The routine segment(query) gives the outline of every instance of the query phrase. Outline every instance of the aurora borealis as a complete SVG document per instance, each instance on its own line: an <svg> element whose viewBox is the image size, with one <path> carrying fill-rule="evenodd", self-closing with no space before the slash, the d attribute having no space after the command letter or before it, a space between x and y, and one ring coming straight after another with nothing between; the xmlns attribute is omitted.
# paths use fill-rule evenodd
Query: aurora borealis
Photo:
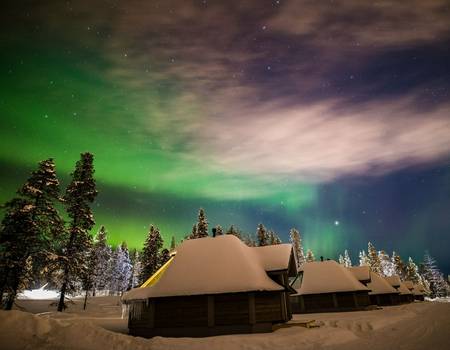
<svg viewBox="0 0 450 350"><path fill-rule="evenodd" d="M179 241L190 231L199 207L204 207L211 225L236 225L245 232L254 232L259 221L278 232L285 241L292 226L300 228L306 245L319 256L334 257L348 247L354 260L370 239L378 249L395 250L419 260L427 248L446 272L450 272L448 249L450 242L450 24L450 9L447 1L362 1L356 0L320 2L300 1L77 1L27 1L3 5L1 26L0 141L0 201L8 200L39 160L53 157L64 184L81 152L90 150L95 156L96 177L100 192L95 207L96 222L107 227L113 245L125 239L132 247L141 247L150 223L158 224L167 243L174 234Z"/></svg>

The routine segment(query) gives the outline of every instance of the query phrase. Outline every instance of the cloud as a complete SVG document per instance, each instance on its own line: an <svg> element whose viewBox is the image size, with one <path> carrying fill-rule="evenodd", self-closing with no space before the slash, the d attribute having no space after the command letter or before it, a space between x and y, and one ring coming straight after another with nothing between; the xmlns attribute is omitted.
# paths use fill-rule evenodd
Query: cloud
<svg viewBox="0 0 450 350"><path fill-rule="evenodd" d="M204 129L205 134L211 135L204 144L198 145L200 150L207 146L212 160L222 169L239 169L245 173L266 176L290 177L309 182L318 182L331 181L346 175L380 175L406 167L441 160L450 155L450 104L443 105L423 116L409 98L398 101L386 101L372 102L363 106L342 108L337 101L329 101L310 106L283 109L278 105L269 104L250 110L239 110L239 117L230 117L225 120L216 120L206 125Z"/></svg>
<svg viewBox="0 0 450 350"><path fill-rule="evenodd" d="M316 46L335 47L363 46L368 47L386 47L412 45L437 40L448 35L450 30L449 25L450 18L448 1L441 0L424 1L420 0L406 1L397 1L385 0L373 2L354 0L337 1L332 3L303 0L294 0L286 2L280 12L270 20L269 25L271 29L303 37L311 42Z"/></svg>
<svg viewBox="0 0 450 350"><path fill-rule="evenodd" d="M369 2L350 0L336 2L288 1L263 7L259 1L200 3L180 1L155 2L128 1L111 6L101 2L80 1L73 5L60 4L51 12L46 4L35 5L32 17L23 12L24 30L40 25L39 35L47 39L55 37L78 48L88 47L106 63L97 68L106 85L116 87L117 99L124 95L133 119L125 122L138 130L139 140L149 140L165 151L177 153L188 160L206 159L208 166L228 173L257 175L261 177L285 176L311 182L328 181L347 175L382 174L408 166L441 160L450 154L449 107L447 102L435 103L434 109L420 110L419 101L425 92L447 83L433 80L408 84L418 76L415 67L398 74L403 62L401 57L380 74L373 73L364 79L366 71L383 65L384 55L423 45L440 45L448 39L450 18L447 1L385 1ZM372 92L388 91L393 84L398 84L400 93L395 96ZM122 109L111 107L112 113L121 124ZM354 75L359 79L357 84L352 80Z"/></svg>

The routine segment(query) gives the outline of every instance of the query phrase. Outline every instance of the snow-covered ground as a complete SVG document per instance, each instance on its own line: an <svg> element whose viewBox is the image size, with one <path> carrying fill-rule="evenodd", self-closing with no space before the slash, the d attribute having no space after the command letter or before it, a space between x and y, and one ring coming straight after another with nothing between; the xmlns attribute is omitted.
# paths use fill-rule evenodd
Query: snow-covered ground
<svg viewBox="0 0 450 350"><path fill-rule="evenodd" d="M18 309L8 312L0 310L0 347L5 350L24 349L166 349L172 350L211 349L231 350L236 349L344 349L349 350L358 349L450 349L450 303L422 302L368 311L299 315L295 315L293 320L287 324L277 327L273 333L241 335L232 335L203 338L168 338L156 337L152 339L146 339L127 336L126 319L121 318L122 308L118 297L90 297L87 311L82 311L83 299L75 299L73 304L65 313L57 313L49 304L53 301L45 300L18 300ZM320 327L308 329L301 327L299 323L306 320L315 320Z"/></svg>

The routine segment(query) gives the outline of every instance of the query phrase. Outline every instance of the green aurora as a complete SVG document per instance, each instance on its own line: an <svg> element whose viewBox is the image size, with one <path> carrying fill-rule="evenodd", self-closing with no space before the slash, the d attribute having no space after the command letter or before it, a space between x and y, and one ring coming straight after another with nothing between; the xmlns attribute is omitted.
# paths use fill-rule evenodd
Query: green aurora
<svg viewBox="0 0 450 350"><path fill-rule="evenodd" d="M426 248L439 259L444 269L450 270L446 248L448 244L450 196L448 92L448 47L449 33L441 30L449 15L435 10L431 15L435 27L419 22L413 34L402 20L394 21L400 34L387 43L370 21L361 29L361 20L345 13L333 21L334 32L327 32L326 18L311 7L311 28L284 28L290 17L289 5L274 3L266 9L250 1L248 5L180 3L172 9L169 4L113 4L97 2L64 3L47 1L5 6L1 34L0 79L0 202L10 199L40 160L53 157L64 188L81 152L88 151L95 155L95 175L100 193L93 207L97 226L106 225L112 245L125 241L132 247L140 248L152 223L160 227L166 245L174 235L178 242L190 232L200 207L205 208L210 226L236 224L243 232L253 233L260 222L277 231L285 242L291 226L301 230L305 245L318 255L333 258L348 247L354 260L370 239L380 249L397 250L418 260ZM348 31L349 22L360 29ZM379 16L388 22L392 16Z"/></svg>

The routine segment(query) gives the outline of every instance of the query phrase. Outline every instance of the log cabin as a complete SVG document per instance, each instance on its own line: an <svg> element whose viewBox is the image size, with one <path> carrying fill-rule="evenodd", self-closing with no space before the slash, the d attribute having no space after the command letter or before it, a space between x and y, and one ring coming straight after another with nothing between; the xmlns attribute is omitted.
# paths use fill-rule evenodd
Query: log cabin
<svg viewBox="0 0 450 350"><path fill-rule="evenodd" d="M371 267L367 266L363 265L364 266L356 266L348 267L349 270L354 276L357 279L363 284L367 286L367 284L371 281L370 268Z"/></svg>
<svg viewBox="0 0 450 350"><path fill-rule="evenodd" d="M392 275L394 276L384 277L387 282L391 284L391 286L395 288L398 292L399 293L397 297L396 298L396 302L397 304L404 303L408 303L413 301L414 300L414 296L400 279L400 277L396 275Z"/></svg>
<svg viewBox="0 0 450 350"><path fill-rule="evenodd" d="M380 306L395 305L399 303L399 293L391 284L378 274L370 270L370 266L359 266L355 267L350 267L348 268L359 281L369 288L369 296L371 304Z"/></svg>
<svg viewBox="0 0 450 350"><path fill-rule="evenodd" d="M412 292L414 299L414 300L423 301L424 301L425 289L421 284L416 284L411 281L405 281L405 286Z"/></svg>
<svg viewBox="0 0 450 350"><path fill-rule="evenodd" d="M296 293L291 295L291 306L293 313L325 312L334 311L346 311L363 309L370 304L369 297L369 289L356 279L352 273L345 267L332 260L320 262L308 262L303 264L300 269L297 279L292 283L292 287L296 290Z"/></svg>
<svg viewBox="0 0 450 350"><path fill-rule="evenodd" d="M179 337L184 336L191 337L238 333L271 332L273 324L286 322L293 318L289 303L289 294L293 292L287 281L297 273L291 245L285 244L261 247L248 247L239 239L232 235L222 235L213 238L209 237L184 241L178 248L173 260L155 284L142 288L136 288L124 294L122 301L129 306L128 328L131 335L146 337L161 336Z"/></svg>
<svg viewBox="0 0 450 350"><path fill-rule="evenodd" d="M369 295L371 304L380 306L395 305L398 303L399 297L399 292L393 287L382 277L376 273L371 271L370 274L371 278L371 282L368 283L367 286L370 290Z"/></svg>

